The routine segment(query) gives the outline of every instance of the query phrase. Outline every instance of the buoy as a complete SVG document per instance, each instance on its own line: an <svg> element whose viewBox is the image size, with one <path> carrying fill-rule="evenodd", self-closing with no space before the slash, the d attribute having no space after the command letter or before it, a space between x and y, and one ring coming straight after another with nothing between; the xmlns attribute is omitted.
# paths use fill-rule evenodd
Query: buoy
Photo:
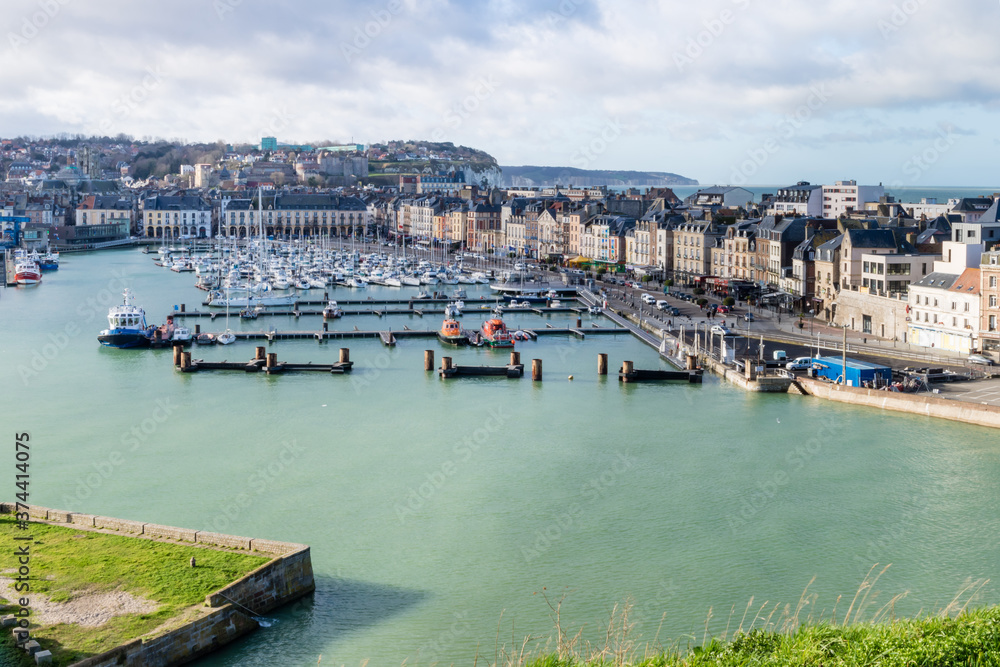
<svg viewBox="0 0 1000 667"><path fill-rule="evenodd" d="M573 375L569 375L568 378L568 380L572 381L574 378L574 376Z"/></svg>

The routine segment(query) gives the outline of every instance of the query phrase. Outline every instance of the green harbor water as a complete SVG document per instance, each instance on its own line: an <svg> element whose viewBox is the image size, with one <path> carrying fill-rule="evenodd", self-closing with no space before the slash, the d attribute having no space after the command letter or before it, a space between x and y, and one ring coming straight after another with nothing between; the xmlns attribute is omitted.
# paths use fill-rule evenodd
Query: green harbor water
<svg viewBox="0 0 1000 667"><path fill-rule="evenodd" d="M197 663L205 666L308 665L421 665L493 661L496 643L519 645L525 636L551 637L555 629L541 592L562 603L562 626L600 644L614 604L631 601L636 632L648 642L695 644L708 632L736 627L749 602L795 606L806 586L819 597L801 615L844 611L872 564L892 564L867 602L872 614L895 594L897 616L942 609L968 582L999 579L1000 437L988 429L833 404L798 396L753 395L706 376L704 384L624 385L596 374L598 352L607 352L612 372L627 358L639 368L665 367L654 350L625 335L543 338L518 344L523 360L544 359L544 382L493 378L443 381L422 369L425 348L460 363L506 363L507 351L446 350L434 339L408 340L389 350L376 340L275 342L268 349L289 362L335 362L339 347L350 347L356 370L348 376L174 372L170 350L125 351L102 348L95 339L126 284L152 321L160 324L177 303L196 308L206 294L194 288L194 276L158 268L146 255L130 250L70 256L36 288L9 288L0 292L1 395L6 445L5 499L14 496L14 432L32 434L31 502L51 507L311 545L318 591L310 599L268 615L279 622ZM341 329L438 328L441 316L345 317L331 326ZM319 330L320 317L241 322L233 315L233 329ZM196 358L246 360L253 356L252 342L191 350ZM575 315L511 315L512 327L566 326ZM338 288L333 298L394 296L409 291L376 288L359 294ZM998 587L990 582L981 589L979 603L994 604ZM464 326L476 328L485 316L469 308ZM202 327L221 332L225 315ZM469 289L469 306L486 291Z"/></svg>

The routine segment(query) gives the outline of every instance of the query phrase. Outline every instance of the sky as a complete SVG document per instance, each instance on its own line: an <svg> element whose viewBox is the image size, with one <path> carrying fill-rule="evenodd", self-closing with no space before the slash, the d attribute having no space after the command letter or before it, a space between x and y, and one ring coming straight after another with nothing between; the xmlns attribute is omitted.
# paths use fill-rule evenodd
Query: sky
<svg viewBox="0 0 1000 667"><path fill-rule="evenodd" d="M395 139L449 141L487 151L502 165L539 165L674 172L709 185L827 183L843 179L889 186L992 186L998 183L994 153L1000 146L1000 39L1000 2L981 0L840 0L833 2L794 0L415 0L171 0L165 3L124 0L3 0L0 13L0 136L127 133L135 137L258 143L262 135L293 144L326 140L369 144Z"/></svg>

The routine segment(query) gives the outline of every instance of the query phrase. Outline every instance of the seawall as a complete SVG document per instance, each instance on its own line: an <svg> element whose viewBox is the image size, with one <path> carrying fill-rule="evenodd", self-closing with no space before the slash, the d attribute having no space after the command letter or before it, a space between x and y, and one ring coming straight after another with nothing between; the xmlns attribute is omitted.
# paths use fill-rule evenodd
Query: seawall
<svg viewBox="0 0 1000 667"><path fill-rule="evenodd" d="M187 663L211 652L257 629L258 623L254 618L315 591L310 549L307 545L242 537L46 508L29 505L28 512L32 520L97 532L115 531L127 537L173 541L178 544L201 545L273 556L271 560L238 580L205 597L205 614L181 626L157 635L140 638L75 663L69 667L170 667ZM14 503L0 503L0 513L13 513Z"/></svg>
<svg viewBox="0 0 1000 667"><path fill-rule="evenodd" d="M937 397L844 386L803 377L797 379L789 389L789 393L797 393L854 405L859 405L893 411L909 413L995 428L1000 428L1000 407Z"/></svg>

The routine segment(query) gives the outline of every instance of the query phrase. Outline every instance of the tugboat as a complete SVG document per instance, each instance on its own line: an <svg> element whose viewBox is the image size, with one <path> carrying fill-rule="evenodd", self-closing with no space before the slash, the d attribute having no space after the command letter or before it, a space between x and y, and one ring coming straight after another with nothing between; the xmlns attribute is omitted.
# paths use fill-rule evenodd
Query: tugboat
<svg viewBox="0 0 1000 667"><path fill-rule="evenodd" d="M152 332L156 327L147 326L143 309L133 304L131 291L125 289L123 295L123 304L110 307L108 317L109 329L103 330L97 338L102 345L123 349L136 348L146 348L150 346Z"/></svg>
<svg viewBox="0 0 1000 667"><path fill-rule="evenodd" d="M458 346L469 344L469 338L462 330L458 321L450 318L444 320L440 329L437 334L440 341L446 344Z"/></svg>
<svg viewBox="0 0 1000 667"><path fill-rule="evenodd" d="M486 346L494 348L505 348L514 346L514 340L503 321L499 317L490 319L483 323L481 330L482 337Z"/></svg>

